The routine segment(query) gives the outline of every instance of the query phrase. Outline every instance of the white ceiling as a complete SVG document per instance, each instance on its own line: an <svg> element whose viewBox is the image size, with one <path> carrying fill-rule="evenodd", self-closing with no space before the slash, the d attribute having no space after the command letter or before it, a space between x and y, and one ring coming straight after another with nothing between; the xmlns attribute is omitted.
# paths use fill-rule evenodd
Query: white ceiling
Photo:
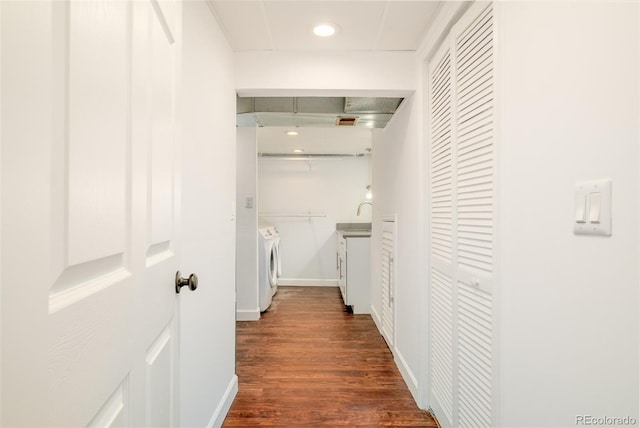
<svg viewBox="0 0 640 428"><path fill-rule="evenodd" d="M359 0L322 1L314 0L209 0L217 19L234 51L389 51L415 51L426 33L442 1ZM294 148L304 149L306 154L342 154L365 153L367 148L371 148L372 130L365 128L325 127L321 128L299 127L297 136L289 136L284 133L292 127L258 127L258 153L291 153ZM321 23L337 24L339 30L333 37L317 38L312 32L313 27Z"/></svg>
<svg viewBox="0 0 640 428"><path fill-rule="evenodd" d="M441 2L437 1L401 1L397 0L359 1L276 0L209 0L216 16L234 51L411 51L416 50ZM326 22L336 24L340 28L333 37L320 38L313 35L312 30L315 25Z"/></svg>
<svg viewBox="0 0 640 428"><path fill-rule="evenodd" d="M333 127L315 128L303 127L299 128L287 127L263 127L257 129L258 153L281 153L294 155L293 149L303 149L305 154L342 154L365 153L367 148L371 148L372 140L372 130L368 128L348 127ZM298 131L298 136L290 136L285 133L292 130Z"/></svg>

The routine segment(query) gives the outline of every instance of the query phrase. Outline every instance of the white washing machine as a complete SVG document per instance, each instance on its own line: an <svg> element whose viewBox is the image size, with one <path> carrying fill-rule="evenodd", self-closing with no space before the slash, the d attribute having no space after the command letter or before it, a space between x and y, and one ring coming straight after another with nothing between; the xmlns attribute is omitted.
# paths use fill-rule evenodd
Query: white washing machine
<svg viewBox="0 0 640 428"><path fill-rule="evenodd" d="M275 295L277 291L277 285L278 281L281 276L281 259L280 242L280 238L277 230L274 226L273 230L274 234L274 249L276 261L276 283L272 287L273 295Z"/></svg>
<svg viewBox="0 0 640 428"><path fill-rule="evenodd" d="M278 260L276 242L279 238L275 227L263 227L258 230L259 261L258 266L259 305L260 311L263 312L267 310L272 301L272 297L275 293L277 288L278 270Z"/></svg>

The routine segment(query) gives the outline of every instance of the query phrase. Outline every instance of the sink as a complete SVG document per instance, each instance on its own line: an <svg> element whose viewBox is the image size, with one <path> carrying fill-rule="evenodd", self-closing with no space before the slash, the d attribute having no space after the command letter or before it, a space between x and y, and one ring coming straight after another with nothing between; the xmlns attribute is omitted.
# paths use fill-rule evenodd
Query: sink
<svg viewBox="0 0 640 428"><path fill-rule="evenodd" d="M336 223L336 230L347 231L371 231L371 223L369 222L367 223Z"/></svg>

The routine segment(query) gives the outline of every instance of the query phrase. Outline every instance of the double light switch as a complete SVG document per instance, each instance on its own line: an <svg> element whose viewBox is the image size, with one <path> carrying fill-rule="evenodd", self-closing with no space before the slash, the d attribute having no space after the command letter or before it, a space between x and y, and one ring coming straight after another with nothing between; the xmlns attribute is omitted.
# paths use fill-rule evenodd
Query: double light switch
<svg viewBox="0 0 640 428"><path fill-rule="evenodd" d="M598 235L611 236L611 180L606 180L601 180L577 183L575 187L575 207L574 230L574 234Z"/></svg>

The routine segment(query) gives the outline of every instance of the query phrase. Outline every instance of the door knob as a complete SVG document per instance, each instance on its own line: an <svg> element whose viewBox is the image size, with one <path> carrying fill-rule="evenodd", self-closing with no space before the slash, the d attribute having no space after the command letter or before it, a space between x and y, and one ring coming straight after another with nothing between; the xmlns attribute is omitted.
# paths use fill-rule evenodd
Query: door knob
<svg viewBox="0 0 640 428"><path fill-rule="evenodd" d="M192 291L197 289L198 283L198 279L197 275L193 273L186 278L181 277L180 271L177 270L175 280L175 289L176 293L180 293L180 291L183 286L187 286Z"/></svg>

